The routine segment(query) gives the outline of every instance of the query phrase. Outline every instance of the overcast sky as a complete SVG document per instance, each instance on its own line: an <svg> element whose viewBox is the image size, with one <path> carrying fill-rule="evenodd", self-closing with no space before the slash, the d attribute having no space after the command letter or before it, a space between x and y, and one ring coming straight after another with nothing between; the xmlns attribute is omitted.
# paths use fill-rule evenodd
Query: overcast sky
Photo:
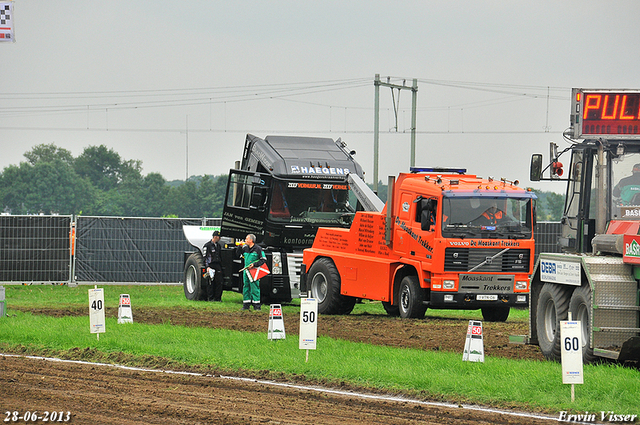
<svg viewBox="0 0 640 425"><path fill-rule="evenodd" d="M226 173L241 156L246 132L262 137L272 134L342 138L356 153L370 183L373 173L374 74L400 85L418 80L416 165L461 166L478 175L518 179L527 186L530 155L538 151L548 157L550 140L566 147L561 134L568 126L571 87L639 89L640 1L392 1L163 1L15 0L14 5L15 42L0 42L0 170L25 160L23 154L37 144L54 143L77 156L88 146L103 144L119 153L123 159L142 159L144 173L160 172L168 181L194 175ZM392 92L389 88L380 88L380 180L408 169L410 159L411 91ZM539 183L536 187L562 192L560 184ZM398 102L397 133L393 99Z"/></svg>

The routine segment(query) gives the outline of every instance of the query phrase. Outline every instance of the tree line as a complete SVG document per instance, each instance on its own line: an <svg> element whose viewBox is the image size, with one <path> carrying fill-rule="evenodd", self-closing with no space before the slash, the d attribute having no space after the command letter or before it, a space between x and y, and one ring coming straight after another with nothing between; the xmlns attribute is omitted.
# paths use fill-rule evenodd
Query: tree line
<svg viewBox="0 0 640 425"><path fill-rule="evenodd" d="M116 152L103 145L88 147L76 158L69 151L52 144L40 144L24 154L26 161L6 167L0 175L0 198L2 211L11 214L46 214L150 217L221 217L227 175L214 176L210 175L192 177L185 181L168 182L159 172L142 175L142 162L138 160L125 160Z"/></svg>
<svg viewBox="0 0 640 425"><path fill-rule="evenodd" d="M159 173L142 174L142 160L124 160L117 152L102 145L88 147L76 158L69 151L54 144L40 144L24 154L26 161L6 167L0 175L0 211L14 215L45 214L145 217L221 217L228 175L214 175L193 176L185 181L178 180L168 181ZM563 196L553 192L536 191L538 197L537 220L560 221L563 209ZM379 196L384 202L387 192L387 186L379 182Z"/></svg>

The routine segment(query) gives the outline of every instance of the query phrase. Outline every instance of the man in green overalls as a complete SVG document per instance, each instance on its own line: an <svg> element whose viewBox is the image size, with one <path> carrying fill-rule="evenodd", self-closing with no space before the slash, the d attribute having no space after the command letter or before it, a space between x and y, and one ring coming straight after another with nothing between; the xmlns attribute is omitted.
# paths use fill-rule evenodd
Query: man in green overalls
<svg viewBox="0 0 640 425"><path fill-rule="evenodd" d="M257 237L253 234L248 234L245 239L245 244L242 248L242 255L244 259L244 265L247 270L260 266L266 263L266 257L261 247L255 243ZM260 297L260 280L251 280L251 279L245 270L243 273L243 305L242 310L249 310L251 305L253 304L254 310L261 310Z"/></svg>

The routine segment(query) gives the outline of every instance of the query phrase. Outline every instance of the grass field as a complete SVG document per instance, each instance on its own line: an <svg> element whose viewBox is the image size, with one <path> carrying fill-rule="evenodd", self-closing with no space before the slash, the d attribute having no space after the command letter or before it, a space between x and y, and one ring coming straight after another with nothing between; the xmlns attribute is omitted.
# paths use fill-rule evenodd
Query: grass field
<svg viewBox="0 0 640 425"><path fill-rule="evenodd" d="M291 336L284 340L268 341L265 333L251 333L221 329L181 327L169 324L151 325L138 323L118 325L114 318L107 318L106 331L98 340L89 330L87 286L72 288L64 286L6 286L7 317L0 319L0 351L37 353L53 355L85 350L104 354L121 353L139 357L141 362L148 362L149 355L164 358L175 366L186 365L229 371L242 369L264 375L267 370L272 377L302 376L315 381L334 383L344 382L358 386L452 401L543 411L553 414L563 410L599 412L612 410L618 413L639 414L640 371L612 365L584 365L585 384L576 386L576 402L570 401L570 387L562 384L560 365L556 363L504 359L488 357L484 363L461 362L461 353L436 352L376 346L322 337L318 339L318 349L310 353L307 363L304 351L299 350L297 336ZM105 306L117 307L120 293L129 293L135 307L180 308L225 311L238 310L240 297L236 294L225 293L225 303L190 302L184 298L181 286L105 286ZM87 317L65 317L57 318L20 312L11 308L64 308L87 306ZM381 305L365 302L356 306L355 313L383 314ZM439 316L447 315L465 320L482 318L478 312L452 312L436 311ZM299 307L294 303L284 306L284 315L299 316ZM527 311L512 312L511 320L527 320Z"/></svg>
<svg viewBox="0 0 640 425"><path fill-rule="evenodd" d="M224 303L209 303L188 301L184 296L182 286L147 286L141 285L129 286L105 285L105 306L118 307L120 294L129 294L136 307L147 307L174 308L179 307L220 311L237 311L242 298L240 294L229 292L224 292ZM40 285L35 286L6 286L7 298L11 295L10 305L15 307L36 308L53 308L88 307L88 298L87 291L93 286L79 286L75 287ZM427 317L432 316L456 318L467 320L482 320L482 316L479 310L427 310ZM380 303L370 303L366 302L356 304L352 314L386 314ZM524 322L528 322L528 310L522 309L518 310L512 309L508 320ZM285 312L299 312L299 299L295 299L290 304L282 305Z"/></svg>

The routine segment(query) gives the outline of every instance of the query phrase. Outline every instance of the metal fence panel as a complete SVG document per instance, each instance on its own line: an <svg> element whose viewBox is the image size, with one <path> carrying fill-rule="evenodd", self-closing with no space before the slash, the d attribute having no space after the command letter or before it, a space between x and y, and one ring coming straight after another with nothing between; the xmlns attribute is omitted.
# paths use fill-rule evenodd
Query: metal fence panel
<svg viewBox="0 0 640 425"><path fill-rule="evenodd" d="M182 225L220 226L220 219L138 218L77 216L75 240L75 257L71 256L70 232L73 216L0 216L0 282L8 283L178 283L183 281L183 252L193 250L184 237ZM556 242L561 233L561 224L556 222L538 222L536 229L536 257L541 252L561 252ZM72 275L72 264L76 271Z"/></svg>
<svg viewBox="0 0 640 425"><path fill-rule="evenodd" d="M182 229L184 224L215 226L220 224L220 219L199 219L92 217L79 216L76 223L75 282L80 283L94 282L111 283L176 283L182 281L183 267L183 252L194 250L185 239Z"/></svg>
<svg viewBox="0 0 640 425"><path fill-rule="evenodd" d="M71 279L70 233L72 216L40 216L2 215L0 219L0 282L13 283L68 283Z"/></svg>
<svg viewBox="0 0 640 425"><path fill-rule="evenodd" d="M536 226L536 230L534 234L535 241L536 259L541 252L554 253L560 253L561 250L557 242L559 236L561 236L562 228L562 224L559 222L538 222Z"/></svg>

